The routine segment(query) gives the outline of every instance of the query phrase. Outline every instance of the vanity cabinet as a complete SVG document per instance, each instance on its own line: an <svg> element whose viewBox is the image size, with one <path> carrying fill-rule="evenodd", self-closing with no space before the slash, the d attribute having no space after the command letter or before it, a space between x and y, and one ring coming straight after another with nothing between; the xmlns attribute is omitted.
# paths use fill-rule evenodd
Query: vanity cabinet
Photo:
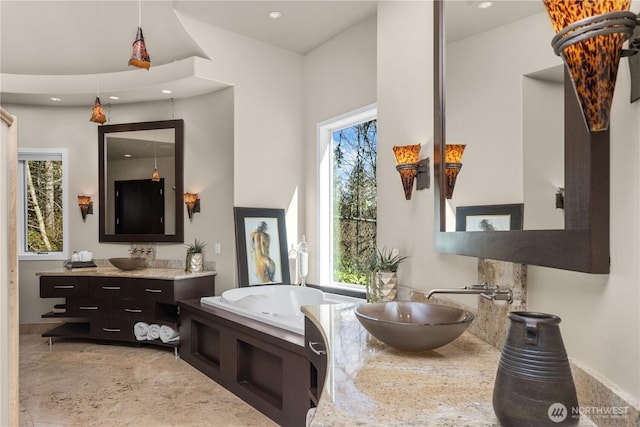
<svg viewBox="0 0 640 427"><path fill-rule="evenodd" d="M66 311L62 313L50 312L43 314L43 318L65 318L65 322L44 333L43 337L87 338L128 342L139 342L134 335L134 325L139 322L169 326L177 330L179 325L179 313L177 301L183 299L214 295L215 275L207 275L192 277L184 274L178 278L165 279L155 278L131 277L124 274L111 276L70 274L66 275L50 275L40 273L40 297L45 298L64 298ZM163 343L160 339L151 341L140 341L144 343L175 347L174 343Z"/></svg>

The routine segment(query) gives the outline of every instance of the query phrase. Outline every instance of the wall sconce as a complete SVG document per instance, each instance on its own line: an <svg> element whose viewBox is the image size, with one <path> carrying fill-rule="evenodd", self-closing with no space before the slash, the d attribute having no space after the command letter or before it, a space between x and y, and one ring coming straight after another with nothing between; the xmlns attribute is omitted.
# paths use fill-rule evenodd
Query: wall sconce
<svg viewBox="0 0 640 427"><path fill-rule="evenodd" d="M189 218L191 221L193 213L200 213L200 200L197 193L185 193L184 198L185 204L187 208Z"/></svg>
<svg viewBox="0 0 640 427"><path fill-rule="evenodd" d="M592 131L608 130L610 112L620 57L635 54L640 47L640 39L632 40L629 44L630 50L622 50L623 42L632 37L635 26L640 22L635 14L629 10L631 0L588 1L578 0L543 0L557 35L552 40L553 51L562 58L570 73L573 85L578 97L587 126Z"/></svg>
<svg viewBox="0 0 640 427"><path fill-rule="evenodd" d="M555 205L556 209L564 209L564 196L565 192L564 188L560 187L558 187L555 196Z"/></svg>
<svg viewBox="0 0 640 427"><path fill-rule="evenodd" d="M446 144L445 149L445 164L446 186L446 199L451 199L452 197L457 177L462 165L461 161L466 145L464 144Z"/></svg>
<svg viewBox="0 0 640 427"><path fill-rule="evenodd" d="M429 168L429 157L419 161L420 144L415 145L401 146L393 146L393 150L396 160L396 169L400 174L406 201L411 199L414 178L416 182L416 190L421 190L425 188L429 188L429 181L430 177Z"/></svg>
<svg viewBox="0 0 640 427"><path fill-rule="evenodd" d="M80 208L83 221L87 220L86 219L86 215L89 214L93 214L93 202L91 201L91 197L89 196L82 195L81 197L79 194L78 199L78 204Z"/></svg>

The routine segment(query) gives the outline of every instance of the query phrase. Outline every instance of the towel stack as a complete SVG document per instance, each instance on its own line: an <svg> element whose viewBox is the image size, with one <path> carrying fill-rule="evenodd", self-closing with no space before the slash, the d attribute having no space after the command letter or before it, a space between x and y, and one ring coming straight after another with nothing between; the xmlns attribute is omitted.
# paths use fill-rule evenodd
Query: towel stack
<svg viewBox="0 0 640 427"><path fill-rule="evenodd" d="M157 324L148 324L144 322L137 322L134 326L134 333L137 341L154 340L160 339L164 343L176 343L180 339L178 331L168 326L164 325L161 326Z"/></svg>

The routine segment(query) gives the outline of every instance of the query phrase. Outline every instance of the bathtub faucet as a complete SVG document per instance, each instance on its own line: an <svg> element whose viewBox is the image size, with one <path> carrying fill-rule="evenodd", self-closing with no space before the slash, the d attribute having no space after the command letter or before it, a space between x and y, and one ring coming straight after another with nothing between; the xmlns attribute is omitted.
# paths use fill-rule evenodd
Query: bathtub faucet
<svg viewBox="0 0 640 427"><path fill-rule="evenodd" d="M426 298L430 299L432 295L437 294L478 294L487 300L496 301L500 300L505 301L510 305L513 301L513 294L510 289L502 290L496 287L489 287L485 282L484 284L468 286L460 288L451 288L433 289L427 293Z"/></svg>

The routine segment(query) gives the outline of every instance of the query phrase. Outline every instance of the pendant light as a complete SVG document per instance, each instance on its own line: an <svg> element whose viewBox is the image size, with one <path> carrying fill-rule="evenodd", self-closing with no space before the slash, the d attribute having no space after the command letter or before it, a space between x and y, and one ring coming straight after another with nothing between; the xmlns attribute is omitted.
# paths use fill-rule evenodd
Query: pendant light
<svg viewBox="0 0 640 427"><path fill-rule="evenodd" d="M141 0L138 0L138 9L139 19L137 31L135 40L133 44L133 51L130 59L128 65L134 66L139 68L143 68L149 70L151 65L149 56L146 47L142 30L141 23Z"/></svg>
<svg viewBox="0 0 640 427"><path fill-rule="evenodd" d="M158 182L160 181L160 177L157 168L157 142L154 141L154 169L151 180L154 182Z"/></svg>
<svg viewBox="0 0 640 427"><path fill-rule="evenodd" d="M90 121L96 123L103 124L107 121L100 101L99 94L99 73L96 76L96 98L94 104ZM97 2L97 15L96 32L97 36L96 39L97 47L97 51L99 51L99 36L100 32L99 25L99 2Z"/></svg>

